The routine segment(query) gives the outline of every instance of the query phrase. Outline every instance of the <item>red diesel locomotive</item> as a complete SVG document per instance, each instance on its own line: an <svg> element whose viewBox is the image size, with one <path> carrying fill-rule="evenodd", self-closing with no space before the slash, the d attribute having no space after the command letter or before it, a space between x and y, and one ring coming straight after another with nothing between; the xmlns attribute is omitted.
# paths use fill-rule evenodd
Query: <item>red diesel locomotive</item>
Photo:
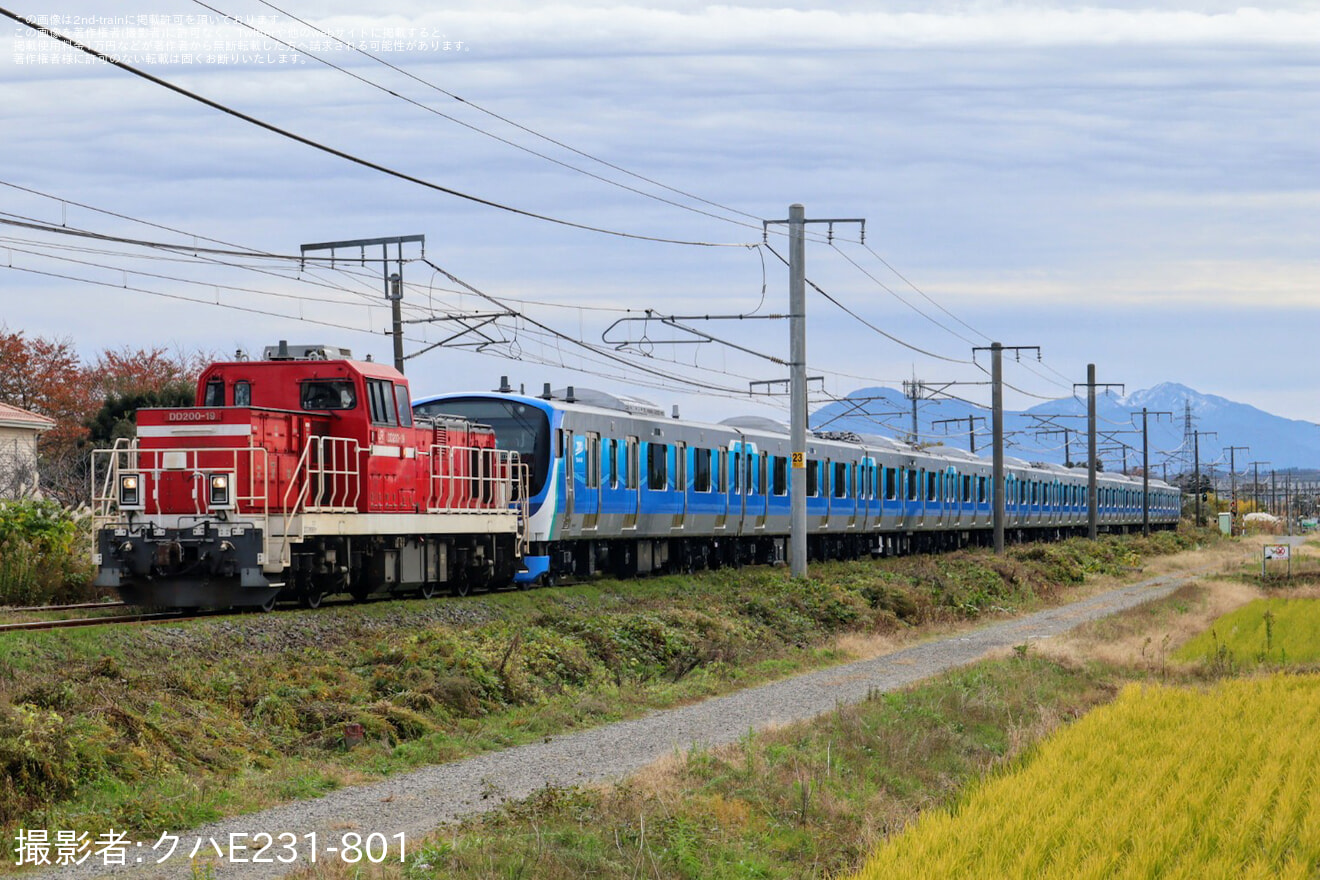
<svg viewBox="0 0 1320 880"><path fill-rule="evenodd" d="M407 380L389 365L351 360L350 352L326 346L289 346L267 347L263 359L214 363L200 376L195 407L139 410L137 438L93 454L93 504L96 518L98 585L115 588L127 603L165 607L272 606L283 597L313 608L328 594L346 592L360 599L374 592L412 592L428 598L444 585L460 596L474 587L510 582L522 556L526 474L515 453L498 450L490 427L444 416L414 421Z"/></svg>

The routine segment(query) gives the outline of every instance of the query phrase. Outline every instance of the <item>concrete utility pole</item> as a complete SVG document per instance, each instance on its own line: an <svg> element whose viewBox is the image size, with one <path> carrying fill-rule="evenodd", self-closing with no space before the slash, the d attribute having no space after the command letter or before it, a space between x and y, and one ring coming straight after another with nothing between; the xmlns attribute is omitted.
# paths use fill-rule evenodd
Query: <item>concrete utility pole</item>
<svg viewBox="0 0 1320 880"><path fill-rule="evenodd" d="M1004 346L998 342L992 342L991 347L973 347L973 360L977 351L990 350L992 357L991 374L992 396L992 518L994 549L995 554L1003 554L1005 547L1005 528L1006 510L1004 460L1002 354L1005 349L1019 353L1023 350L1034 350L1039 360L1040 346Z"/></svg>
<svg viewBox="0 0 1320 880"><path fill-rule="evenodd" d="M1087 373L1087 381L1084 386L1080 383L1075 383L1073 388L1086 387L1088 391L1088 537L1094 541L1098 536L1098 485L1096 468L1097 450L1097 427L1095 391L1097 387L1125 387L1120 383L1103 383L1098 386L1095 380L1095 364L1088 364Z"/></svg>
<svg viewBox="0 0 1320 880"><path fill-rule="evenodd" d="M806 220L804 205L794 204L789 207L788 220L763 221L763 232L770 225L788 224L790 241L789 247L790 423L792 473L790 479L790 567L792 578L803 578L807 576L806 471L807 384L806 367L805 224L810 223L825 223L829 225L829 236L832 240L834 223L857 223L861 225L861 240L865 235L865 219L836 219Z"/></svg>
<svg viewBox="0 0 1320 880"><path fill-rule="evenodd" d="M1217 436L1217 432L1192 430L1194 454L1194 474L1196 499L1195 500L1195 522L1198 527L1204 525L1202 511L1199 448L1199 436Z"/></svg>
<svg viewBox="0 0 1320 880"><path fill-rule="evenodd" d="M1230 454L1230 491L1231 533L1236 534L1237 511L1236 496L1236 479L1235 452L1238 450L1249 451L1249 446L1231 446L1226 448Z"/></svg>
<svg viewBox="0 0 1320 880"><path fill-rule="evenodd" d="M1142 487L1143 499L1142 522L1143 535L1149 536L1149 455L1148 432L1148 415L1154 415L1159 420L1159 416L1168 416L1171 420L1173 415L1172 411L1149 411L1146 407L1142 407L1142 436L1143 476Z"/></svg>
<svg viewBox="0 0 1320 880"><path fill-rule="evenodd" d="M403 335L401 313L403 260L401 247L406 243L420 243L424 257L424 235L401 236L303 244L300 251L304 256L309 252L327 250L331 251L331 265L333 269L336 250L356 248L360 251L357 258L346 258L344 262L358 262L364 265L367 261L366 248L378 245L382 248L381 262L385 299L391 303L392 325L393 347L394 366L401 374L404 370ZM394 259L395 271L390 273L389 245L395 245L396 253Z"/></svg>

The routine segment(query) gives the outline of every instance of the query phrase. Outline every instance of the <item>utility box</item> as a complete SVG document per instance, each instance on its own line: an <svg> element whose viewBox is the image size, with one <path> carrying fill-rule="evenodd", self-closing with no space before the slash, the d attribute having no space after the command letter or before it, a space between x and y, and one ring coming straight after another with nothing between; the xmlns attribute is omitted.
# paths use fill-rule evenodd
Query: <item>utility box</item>
<svg viewBox="0 0 1320 880"><path fill-rule="evenodd" d="M1232 514L1228 512L1222 512L1218 514L1219 529L1224 536L1231 536L1232 532Z"/></svg>

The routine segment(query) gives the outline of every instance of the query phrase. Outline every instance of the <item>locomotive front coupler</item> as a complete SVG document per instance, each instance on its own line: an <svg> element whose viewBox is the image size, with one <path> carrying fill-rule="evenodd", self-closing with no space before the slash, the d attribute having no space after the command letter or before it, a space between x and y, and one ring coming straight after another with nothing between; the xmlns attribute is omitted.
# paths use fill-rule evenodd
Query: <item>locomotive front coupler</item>
<svg viewBox="0 0 1320 880"><path fill-rule="evenodd" d="M261 556L264 551L262 530L251 523L223 523L207 520L186 526L168 527L153 523L119 523L100 529L97 538L97 553L100 563L96 586L119 588L129 582L145 580L239 579L242 587L263 587L269 584L261 570Z"/></svg>

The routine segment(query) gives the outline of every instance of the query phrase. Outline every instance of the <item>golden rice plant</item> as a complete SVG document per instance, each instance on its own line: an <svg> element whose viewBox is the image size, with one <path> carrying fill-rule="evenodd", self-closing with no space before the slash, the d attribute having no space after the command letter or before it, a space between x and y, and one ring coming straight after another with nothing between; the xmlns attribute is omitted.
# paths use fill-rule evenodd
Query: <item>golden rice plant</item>
<svg viewBox="0 0 1320 880"><path fill-rule="evenodd" d="M854 878L997 877L1117 878L1132 877L1315 878L1320 868L1320 675L1276 675L1260 678L1225 680L1206 690L1130 685L1116 701L1057 733L1014 766L974 787L953 808L931 812L883 846Z"/></svg>

